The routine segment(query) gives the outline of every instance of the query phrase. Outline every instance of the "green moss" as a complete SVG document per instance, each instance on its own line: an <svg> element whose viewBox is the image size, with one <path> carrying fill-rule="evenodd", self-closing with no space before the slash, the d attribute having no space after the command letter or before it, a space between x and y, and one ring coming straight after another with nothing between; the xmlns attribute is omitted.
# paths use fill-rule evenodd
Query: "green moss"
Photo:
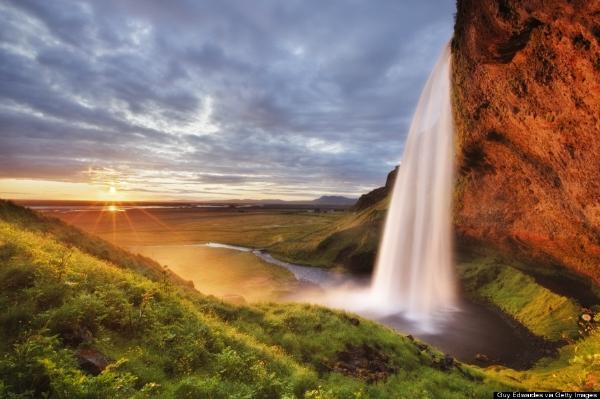
<svg viewBox="0 0 600 399"><path fill-rule="evenodd" d="M513 267L494 263L493 258L483 258L473 262L461 265L461 270L467 291L472 295L483 299L497 307L524 326L535 335L551 341L557 341L567 339L573 339L579 336L578 318L581 311L579 306L574 300L556 294L541 286L531 277Z"/></svg>

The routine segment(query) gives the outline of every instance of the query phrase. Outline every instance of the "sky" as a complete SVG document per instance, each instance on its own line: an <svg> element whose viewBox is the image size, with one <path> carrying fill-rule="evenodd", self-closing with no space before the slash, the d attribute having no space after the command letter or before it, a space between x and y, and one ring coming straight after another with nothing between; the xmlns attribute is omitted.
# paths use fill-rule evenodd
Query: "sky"
<svg viewBox="0 0 600 399"><path fill-rule="evenodd" d="M405 137L420 91L443 46L451 38L455 7L455 0L263 0L167 1L157 0L47 1L15 0L0 2L0 197L17 199L162 200L259 199L309 199L323 195L357 196L384 183L386 174L400 161Z"/></svg>

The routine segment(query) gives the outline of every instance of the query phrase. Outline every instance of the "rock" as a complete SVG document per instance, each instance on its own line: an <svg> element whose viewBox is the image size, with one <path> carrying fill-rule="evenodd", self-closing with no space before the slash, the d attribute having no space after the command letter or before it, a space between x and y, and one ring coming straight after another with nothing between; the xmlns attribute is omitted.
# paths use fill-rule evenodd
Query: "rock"
<svg viewBox="0 0 600 399"><path fill-rule="evenodd" d="M61 332L61 336L64 342L68 345L75 347L83 343L83 344L91 342L93 338L93 334L88 328L80 326L75 326L71 329Z"/></svg>
<svg viewBox="0 0 600 399"><path fill-rule="evenodd" d="M425 351L429 350L429 346L427 344L421 343L416 343L417 348L421 351Z"/></svg>
<svg viewBox="0 0 600 399"><path fill-rule="evenodd" d="M475 356L475 360L478 362L483 363L487 363L489 362L489 358L485 354L477 353Z"/></svg>
<svg viewBox="0 0 600 399"><path fill-rule="evenodd" d="M447 354L446 354L439 364L441 370L445 371L449 371L454 366L455 362L453 357Z"/></svg>
<svg viewBox="0 0 600 399"><path fill-rule="evenodd" d="M76 353L76 357L80 368L84 371L92 375L98 375L108 366L109 362L107 358L100 351L93 349L79 349Z"/></svg>
<svg viewBox="0 0 600 399"><path fill-rule="evenodd" d="M234 294L226 294L228 295L223 295L222 300L229 303L239 305L243 305L247 303L244 297L240 295Z"/></svg>
<svg viewBox="0 0 600 399"><path fill-rule="evenodd" d="M391 194L393 186L398 170L399 166L396 166L392 171L388 173L385 185L373 190L366 194L361 195L354 205L351 209L358 212L367 208L382 200Z"/></svg>
<svg viewBox="0 0 600 399"><path fill-rule="evenodd" d="M491 244L496 247L549 266L559 264L600 284L600 141L598 137L600 118L600 84L598 62L600 43L597 39L597 3L578 0L532 0L525 2L518 0L458 0L453 51L453 104L456 122L458 175L454 219L459 236Z"/></svg>
<svg viewBox="0 0 600 399"><path fill-rule="evenodd" d="M347 344L344 350L338 353L330 369L340 373L365 380L368 383L373 383L387 379L389 375L393 374L396 370L390 362L389 357L379 349L367 344L357 345Z"/></svg>
<svg viewBox="0 0 600 399"><path fill-rule="evenodd" d="M342 314L342 318L349 323L354 326L356 326L360 325L360 323L359 319L344 314L343 316Z"/></svg>

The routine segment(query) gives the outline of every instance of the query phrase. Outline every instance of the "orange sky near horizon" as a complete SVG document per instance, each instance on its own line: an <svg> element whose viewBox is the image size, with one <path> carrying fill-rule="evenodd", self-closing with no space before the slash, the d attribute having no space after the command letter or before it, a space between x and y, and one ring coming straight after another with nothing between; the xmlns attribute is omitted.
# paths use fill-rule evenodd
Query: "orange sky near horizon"
<svg viewBox="0 0 600 399"><path fill-rule="evenodd" d="M126 201L131 199L132 195L118 190L111 192L111 185L104 185L89 183L84 183L64 182L44 180L22 179L0 179L0 197L10 199L18 199L23 200L27 199L52 200L79 200L102 201Z"/></svg>
<svg viewBox="0 0 600 399"><path fill-rule="evenodd" d="M242 199L255 200L278 199L285 200L298 201L311 200L322 195L328 195L335 194L325 191L312 191L302 195L293 194L285 195L269 194L269 190L262 193L258 187L247 186L234 188L228 193L222 191L191 193L186 194L163 192L150 192L137 189L126 182L75 182L34 179L0 178L0 198L14 200L67 200L108 202L113 201L119 202L136 201L201 201ZM348 197L353 197L352 193L348 193Z"/></svg>

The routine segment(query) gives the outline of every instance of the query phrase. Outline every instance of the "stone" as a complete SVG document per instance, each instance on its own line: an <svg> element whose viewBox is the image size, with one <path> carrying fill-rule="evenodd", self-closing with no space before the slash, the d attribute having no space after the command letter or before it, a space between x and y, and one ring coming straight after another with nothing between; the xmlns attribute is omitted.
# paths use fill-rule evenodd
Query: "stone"
<svg viewBox="0 0 600 399"><path fill-rule="evenodd" d="M99 351L94 349L79 349L76 353L76 357L80 368L87 373L95 376L99 374L108 366L109 362L105 355Z"/></svg>

